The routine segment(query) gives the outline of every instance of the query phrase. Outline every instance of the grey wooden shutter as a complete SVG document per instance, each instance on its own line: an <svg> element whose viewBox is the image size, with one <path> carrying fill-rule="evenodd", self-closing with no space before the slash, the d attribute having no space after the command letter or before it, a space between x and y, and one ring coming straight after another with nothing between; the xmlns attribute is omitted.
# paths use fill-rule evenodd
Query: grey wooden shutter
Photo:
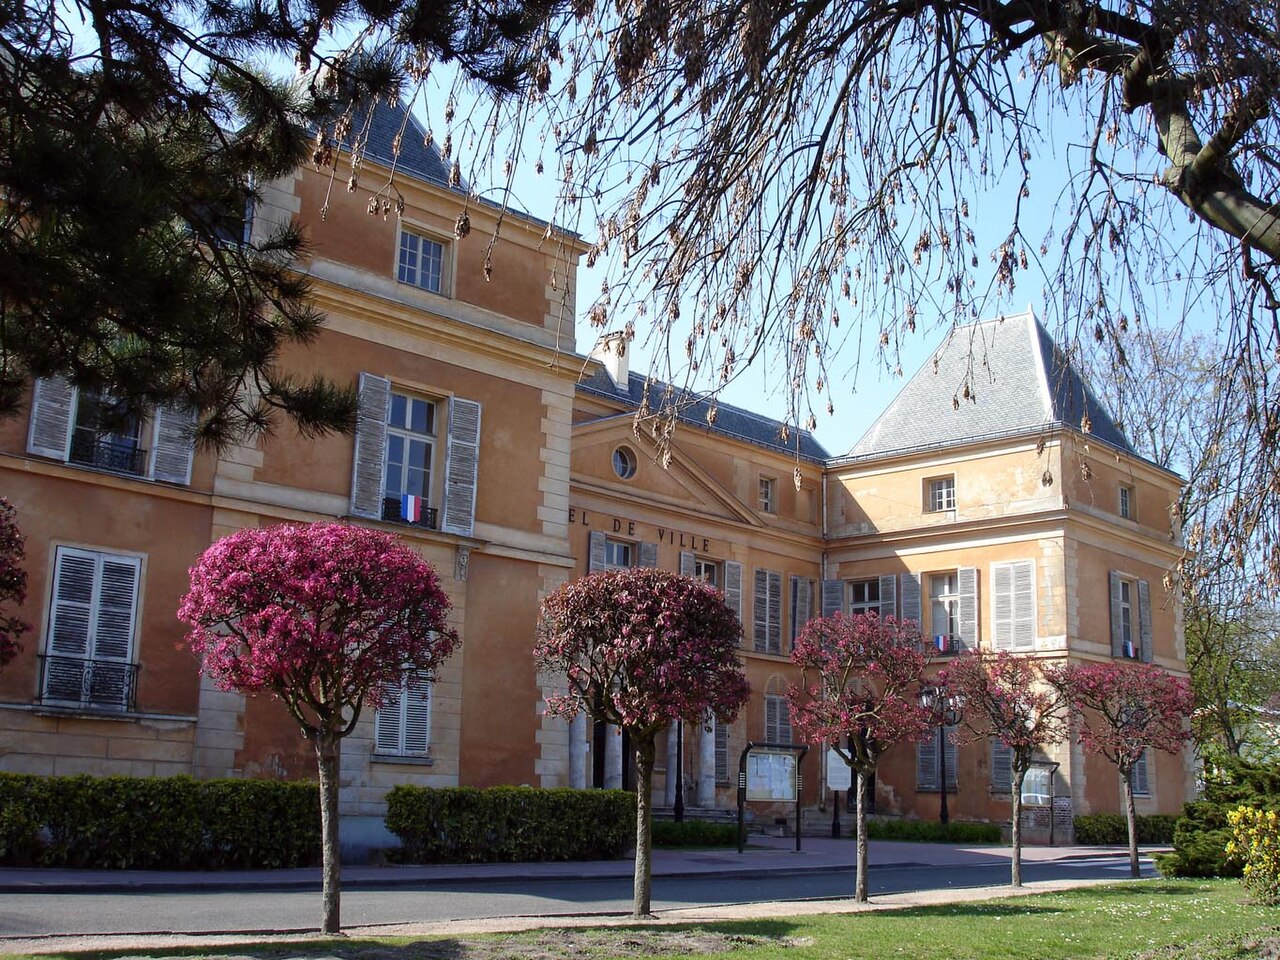
<svg viewBox="0 0 1280 960"><path fill-rule="evenodd" d="M658 547L656 543L646 542L639 543L639 552L638 567L655 568L658 566Z"/></svg>
<svg viewBox="0 0 1280 960"><path fill-rule="evenodd" d="M679 571L682 576L695 576L695 556L692 552L682 551L679 556Z"/></svg>
<svg viewBox="0 0 1280 960"><path fill-rule="evenodd" d="M714 727L715 759L715 768L714 777L717 782L724 782L729 780L729 769L728 750L729 730L728 726L713 719Z"/></svg>
<svg viewBox="0 0 1280 960"><path fill-rule="evenodd" d="M60 377L36 379L34 385L27 449L30 454L66 461L68 455L76 391L66 379Z"/></svg>
<svg viewBox="0 0 1280 960"><path fill-rule="evenodd" d="M407 682L402 701L403 725L403 749L405 754L424 756L428 754L430 745L431 683L424 678L419 678L414 682Z"/></svg>
<svg viewBox="0 0 1280 960"><path fill-rule="evenodd" d="M170 406L160 406L155 409L153 420L153 435L151 457L151 478L159 481L185 485L190 484L194 447L194 430L197 418L193 409Z"/></svg>
<svg viewBox="0 0 1280 960"><path fill-rule="evenodd" d="M893 574L879 576L879 616L884 617L897 616L896 597L896 589L897 579Z"/></svg>
<svg viewBox="0 0 1280 960"><path fill-rule="evenodd" d="M998 738L992 738L991 743L991 788L994 793L1007 795L1012 793L1012 753L1011 748Z"/></svg>
<svg viewBox="0 0 1280 960"><path fill-rule="evenodd" d="M44 697L120 707L127 706L141 564L138 558L114 556L59 546L55 556L54 596L51 608Z"/></svg>
<svg viewBox="0 0 1280 960"><path fill-rule="evenodd" d="M1152 623L1149 583L1144 580L1138 580L1138 587L1140 650L1140 657L1143 662L1151 662L1153 658L1153 646Z"/></svg>
<svg viewBox="0 0 1280 960"><path fill-rule="evenodd" d="M385 479L387 426L391 392L389 379L362 372L359 379L358 404L354 446L351 506L351 515L381 520Z"/></svg>
<svg viewBox="0 0 1280 960"><path fill-rule="evenodd" d="M932 736L916 744L917 789L938 789L938 775L937 731L935 730Z"/></svg>
<svg viewBox="0 0 1280 960"><path fill-rule="evenodd" d="M441 527L442 531L471 537L474 527L481 420L481 403L455 397L450 401L447 461L445 471L446 487L443 500L444 518Z"/></svg>
<svg viewBox="0 0 1280 960"><path fill-rule="evenodd" d="M978 636L977 591L977 569L972 567L962 567L957 570L958 605L959 609L958 622L960 636L959 651L976 649Z"/></svg>
<svg viewBox="0 0 1280 960"><path fill-rule="evenodd" d="M992 597L992 637L994 649L998 651L1012 650L1014 643L1014 603L1013 572L1010 564L997 564L992 569L991 593Z"/></svg>
<svg viewBox="0 0 1280 960"><path fill-rule="evenodd" d="M725 581L724 591L726 603L735 613L741 622L743 613L742 594L742 563L727 560L724 565Z"/></svg>
<svg viewBox="0 0 1280 960"><path fill-rule="evenodd" d="M948 727L942 735L944 739L944 748L946 763L946 782L948 789L955 790L957 785L958 757L958 746L951 738L950 734L954 727Z"/></svg>
<svg viewBox="0 0 1280 960"><path fill-rule="evenodd" d="M919 626L921 623L921 582L919 574L909 573L903 573L900 578L901 588L901 619L913 621Z"/></svg>
<svg viewBox="0 0 1280 960"><path fill-rule="evenodd" d="M1132 789L1135 796L1150 796L1148 760L1148 751L1144 750L1137 759L1132 769Z"/></svg>
<svg viewBox="0 0 1280 960"><path fill-rule="evenodd" d="M1112 656L1119 657L1124 655L1121 597L1121 575L1116 571L1110 571L1111 642Z"/></svg>
<svg viewBox="0 0 1280 960"><path fill-rule="evenodd" d="M756 569L754 574L753 595L753 647L758 652L767 651L768 641L769 602L768 594L769 572L763 569Z"/></svg>
<svg viewBox="0 0 1280 960"><path fill-rule="evenodd" d="M97 599L94 628L93 658L129 661L132 651L135 615L141 561L135 558L102 555L99 573L100 581Z"/></svg>
<svg viewBox="0 0 1280 960"><path fill-rule="evenodd" d="M845 584L843 580L823 580L821 590L821 609L823 617L830 617L844 610L844 602Z"/></svg>
<svg viewBox="0 0 1280 960"><path fill-rule="evenodd" d="M1013 616L1012 621L1012 639L1014 648L1020 650L1030 650L1034 648L1036 632L1035 611L1035 565L1033 560L1018 562L1012 565Z"/></svg>
<svg viewBox="0 0 1280 960"><path fill-rule="evenodd" d="M780 654L782 649L782 575L778 572L769 572L768 577L768 609L767 650L771 653Z"/></svg>
<svg viewBox="0 0 1280 960"><path fill-rule="evenodd" d="M806 623L811 619L813 580L792 575L790 578L792 611L791 626L791 640L793 644Z"/></svg>
<svg viewBox="0 0 1280 960"><path fill-rule="evenodd" d="M401 704L403 691L401 683L388 685L384 693L382 706L377 710L375 721L375 748L378 753L398 754L402 748L402 733L403 729Z"/></svg>
<svg viewBox="0 0 1280 960"><path fill-rule="evenodd" d="M589 554L588 573L593 573L606 569L606 536L604 532L592 530L589 534Z"/></svg>

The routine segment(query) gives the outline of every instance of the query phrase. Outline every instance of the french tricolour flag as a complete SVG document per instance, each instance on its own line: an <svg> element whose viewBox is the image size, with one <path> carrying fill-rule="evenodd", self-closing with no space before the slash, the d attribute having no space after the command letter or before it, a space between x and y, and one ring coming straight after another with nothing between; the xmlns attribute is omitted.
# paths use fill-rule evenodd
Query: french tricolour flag
<svg viewBox="0 0 1280 960"><path fill-rule="evenodd" d="M934 635L934 645L939 652L948 652L950 645L950 637L946 635Z"/></svg>
<svg viewBox="0 0 1280 960"><path fill-rule="evenodd" d="M417 522L421 520L423 505L423 498L419 496L409 495L406 494L401 496L401 517L410 522Z"/></svg>

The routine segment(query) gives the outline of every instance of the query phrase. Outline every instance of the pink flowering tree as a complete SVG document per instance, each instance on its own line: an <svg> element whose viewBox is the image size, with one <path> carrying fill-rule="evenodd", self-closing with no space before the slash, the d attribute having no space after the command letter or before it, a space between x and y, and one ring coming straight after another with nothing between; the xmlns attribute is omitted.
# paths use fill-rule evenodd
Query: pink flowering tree
<svg viewBox="0 0 1280 960"><path fill-rule="evenodd" d="M19 605L25 601L27 581L26 573L22 566L24 558L24 540L18 528L14 508L5 498L0 497L0 603L12 602ZM14 615L0 611L0 669L12 660L21 649L19 638L29 629L29 625Z"/></svg>
<svg viewBox="0 0 1280 960"><path fill-rule="evenodd" d="M1150 663L1112 661L1073 664L1058 673L1057 680L1078 720L1079 737L1087 752L1105 757L1118 768L1124 788L1131 876L1139 876L1135 805L1133 791L1133 770L1149 748L1177 754L1192 736L1187 722L1195 705L1190 683Z"/></svg>
<svg viewBox="0 0 1280 960"><path fill-rule="evenodd" d="M679 719L698 724L710 710L718 722L731 723L749 696L749 688L736 653L742 627L718 590L702 581L655 569L641 568L596 573L565 584L543 600L534 655L540 670L567 679L568 693L548 698L548 713L570 720L580 712L625 730L635 751L637 826L633 909L638 918L651 913L651 793L657 734Z"/></svg>
<svg viewBox="0 0 1280 960"><path fill-rule="evenodd" d="M872 613L840 614L808 621L793 645L792 660L802 668L800 682L788 690L793 727L804 742L828 744L851 768L857 779L855 900L867 901L866 789L884 752L897 743L917 743L929 735L931 714L919 702L919 688L926 662L917 623Z"/></svg>
<svg viewBox="0 0 1280 960"><path fill-rule="evenodd" d="M1068 718L1064 700L1052 677L1035 657L1013 655L1003 651L994 654L971 651L960 656L946 669L939 673L938 681L960 700L962 732L956 734L969 742L999 739L1010 750L1012 815L1011 820L1011 886L1021 887L1021 824L1023 783L1036 753L1064 740L1068 733Z"/></svg>
<svg viewBox="0 0 1280 960"><path fill-rule="evenodd" d="M386 695L404 683L428 683L457 644L457 635L445 623L450 604L432 567L391 534L346 524L315 523L244 529L216 542L205 551L190 572L191 585L177 615L191 626L187 641L219 688L249 694L268 692L280 700L315 747L318 763L322 825L323 875L322 932L335 933L340 929L340 898L338 800L340 740L354 729L365 707L379 707Z"/></svg>

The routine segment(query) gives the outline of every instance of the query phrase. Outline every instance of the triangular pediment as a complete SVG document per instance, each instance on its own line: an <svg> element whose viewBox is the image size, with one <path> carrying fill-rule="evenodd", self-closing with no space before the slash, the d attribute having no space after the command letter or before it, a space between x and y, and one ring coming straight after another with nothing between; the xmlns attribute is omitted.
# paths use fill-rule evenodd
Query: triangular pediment
<svg viewBox="0 0 1280 960"><path fill-rule="evenodd" d="M621 497L660 508L678 509L689 514L760 525L760 519L736 495L680 447L678 439L671 445L669 462L665 468L659 463L656 443L643 433L636 435L631 414L621 414L577 424L573 428L570 486ZM617 475L613 466L614 450L623 445L635 453L637 462L634 477L624 480Z"/></svg>

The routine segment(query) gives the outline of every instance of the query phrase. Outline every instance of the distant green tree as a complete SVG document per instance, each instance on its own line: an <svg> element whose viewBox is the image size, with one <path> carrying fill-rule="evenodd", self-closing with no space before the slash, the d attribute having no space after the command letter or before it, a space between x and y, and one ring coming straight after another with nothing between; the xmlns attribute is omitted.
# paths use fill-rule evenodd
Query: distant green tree
<svg viewBox="0 0 1280 960"><path fill-rule="evenodd" d="M292 374L279 362L283 346L313 341L323 320L308 300L307 282L290 268L305 240L292 226L246 243L244 217L256 184L281 177L304 161L351 106L423 81L431 63L455 61L462 73L496 92L515 90L534 76L526 42L555 7L554 0L476 4L422 0L307 0L267 5L255 0L71 0L62 4L0 0L0 388L0 417L18 411L30 377L60 375L85 388L109 394L133 411L162 402L198 410L197 438L216 445L267 430L284 413L306 434L347 429L355 413L354 393L317 377ZM309 70L310 82L281 83L249 64L283 54Z"/></svg>

